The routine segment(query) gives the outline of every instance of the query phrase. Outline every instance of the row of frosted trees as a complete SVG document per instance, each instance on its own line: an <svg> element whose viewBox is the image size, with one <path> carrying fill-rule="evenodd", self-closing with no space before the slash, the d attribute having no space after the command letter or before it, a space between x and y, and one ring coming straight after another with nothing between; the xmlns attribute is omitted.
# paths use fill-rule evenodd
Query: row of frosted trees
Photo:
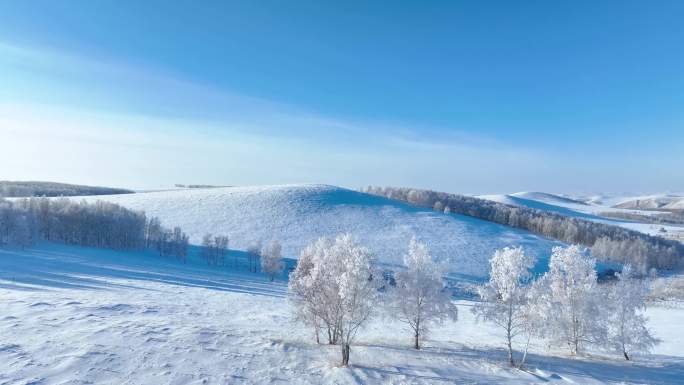
<svg viewBox="0 0 684 385"><path fill-rule="evenodd" d="M480 320L491 322L501 328L505 335L509 363L514 366L514 341L521 341L523 354L518 365L523 365L531 341L535 339L546 341L558 347L566 348L571 355L581 354L588 347L618 353L630 361L632 353L649 351L658 342L646 327L647 319L644 315L645 301L649 288L646 280L635 277L633 269L627 264L613 280L600 285L597 280L595 259L588 257L578 245L554 248L549 264L549 270L543 275L535 279L530 271L535 261L520 248L505 248L496 252L490 261L490 280L478 288L478 293L482 301L472 309Z"/></svg>
<svg viewBox="0 0 684 385"><path fill-rule="evenodd" d="M408 188L382 187L370 186L361 190L368 193L406 202L413 205L450 213L462 214L526 230L570 244L579 244L591 248L592 254L602 260L632 265L637 273L646 274L650 268L669 269L679 266L684 259L684 245L678 242L648 235L621 227L599 223L531 208L512 206L492 201L462 195Z"/></svg>
<svg viewBox="0 0 684 385"><path fill-rule="evenodd" d="M629 360L633 352L647 351L658 342L649 332L643 312L647 288L645 281L635 278L630 266L625 267L614 282L598 285L594 260L586 256L578 246L553 249L548 272L534 280L531 271L533 260L520 248L507 248L497 251L491 259L490 280L476 289L481 299L473 309L479 320L492 323L505 331L509 363L514 366L514 343L521 341L523 354L517 365L522 366L531 340L541 340L568 349L571 354L580 354L587 346L617 352ZM457 321L457 309L444 279L445 266L432 260L426 245L413 239L404 258L404 267L390 278L378 270L370 250L355 243L350 235L340 235L333 239L321 238L302 250L296 269L290 274L289 295L299 320L309 327L318 344L323 340L341 347L342 365L348 365L351 345L360 329L372 318L383 314L403 322L411 332L412 344L417 350L431 327L449 320Z"/></svg>
<svg viewBox="0 0 684 385"><path fill-rule="evenodd" d="M60 197L73 196L106 195L134 193L133 191L124 189L104 187L77 185L51 182L21 181L0 181L0 197L10 198L11 197Z"/></svg>
<svg viewBox="0 0 684 385"><path fill-rule="evenodd" d="M122 250L140 250L145 248L154 249L162 256L173 256L183 261L187 258L188 236L178 227L169 229L162 226L158 218L154 217L148 219L144 212L134 211L113 203L98 201L91 203L85 201L75 202L66 198L55 199L41 198L25 198L11 201L0 199L0 246L8 246L27 247L39 240L44 240L74 245Z"/></svg>
<svg viewBox="0 0 684 385"><path fill-rule="evenodd" d="M188 254L189 238L180 227L166 228L157 217L147 218L144 212L131 210L114 203L99 201L91 203L84 201L77 202L64 198L52 199L35 197L12 200L0 199L0 246L29 247L39 240L43 240L87 247L109 248L119 250L136 250L149 249L154 250L162 256L170 256L185 262ZM284 265L281 253L282 248L279 242L275 241L263 246L258 242L248 250L251 271L257 272L259 268L273 281L283 271ZM200 255L209 265L225 266L230 241L227 236L206 234L203 239Z"/></svg>
<svg viewBox="0 0 684 385"><path fill-rule="evenodd" d="M248 271L256 273L260 269L272 281L283 272L285 265L282 256L282 245L276 240L275 240L264 246L261 241L256 242L249 246L246 252L247 253ZM229 237L224 235L214 235L208 233L203 236L202 244L201 257L209 266L224 266L227 264L226 259L229 249ZM237 261L235 258L233 266L237 267Z"/></svg>

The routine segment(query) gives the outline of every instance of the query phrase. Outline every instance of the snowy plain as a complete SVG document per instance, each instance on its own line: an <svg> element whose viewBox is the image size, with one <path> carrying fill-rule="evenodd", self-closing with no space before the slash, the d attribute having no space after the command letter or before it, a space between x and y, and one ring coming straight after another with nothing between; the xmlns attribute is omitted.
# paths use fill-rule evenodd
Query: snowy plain
<svg viewBox="0 0 684 385"><path fill-rule="evenodd" d="M526 372L506 367L502 336L488 324L476 324L469 310L473 302L458 300L460 320L434 329L421 351L412 350L409 332L389 318L377 318L365 329L352 349L350 368L338 367L339 353L336 346L316 345L311 332L292 320L283 275L272 284L264 275L248 273L240 265L243 254L238 253L228 259L236 263L220 269L207 267L192 252L187 264L157 256L153 253L128 253L43 243L27 250L0 250L0 384L388 384L681 384L684 379L684 339L680 329L684 322L684 308L649 308L650 325L656 336L664 340L651 356L641 356L631 363L607 354L595 354L590 358L571 358L561 351L548 350L546 346L534 345Z"/></svg>
<svg viewBox="0 0 684 385"><path fill-rule="evenodd" d="M204 233L229 235L231 249L245 250L253 243L260 240L265 244L275 239L282 244L284 256L296 258L305 246L323 235L331 237L344 232L351 233L360 243L370 248L383 263L392 264L400 263L409 241L414 234L419 240L427 243L436 259L447 262L450 272L480 278L487 275L487 260L494 250L507 246L524 246L527 252L541 258L549 255L552 247L559 243L528 232L462 215L447 215L429 210L415 208L401 202L333 186L331 185L292 185L191 189L105 196L75 197L87 201L106 200L131 209L145 211L148 216L158 216L166 227L179 226L190 236L190 243L200 244Z"/></svg>

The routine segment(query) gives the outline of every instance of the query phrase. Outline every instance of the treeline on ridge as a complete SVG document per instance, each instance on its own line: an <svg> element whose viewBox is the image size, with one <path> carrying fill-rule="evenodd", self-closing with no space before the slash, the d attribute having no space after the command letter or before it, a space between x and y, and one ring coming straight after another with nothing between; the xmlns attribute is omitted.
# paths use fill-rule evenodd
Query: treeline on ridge
<svg viewBox="0 0 684 385"><path fill-rule="evenodd" d="M570 244L579 244L591 248L592 254L600 260L606 262L629 263L640 273L645 274L650 268L669 269L679 266L684 256L684 244L616 226L599 223L531 208L512 206L492 201L456 194L408 188L384 187L370 186L361 190L363 192L405 202L415 206L429 208L447 213L456 213L522 229Z"/></svg>
<svg viewBox="0 0 684 385"><path fill-rule="evenodd" d="M125 194L134 192L126 189L103 187L79 185L52 182L30 181L0 181L0 197L49 197L72 196L104 195Z"/></svg>
<svg viewBox="0 0 684 385"><path fill-rule="evenodd" d="M666 224L679 225L684 224L684 210L673 210L666 212L654 213L650 215L646 215L632 212L614 211L608 211L599 213L598 215L612 218L623 219L642 222L644 223L661 224Z"/></svg>

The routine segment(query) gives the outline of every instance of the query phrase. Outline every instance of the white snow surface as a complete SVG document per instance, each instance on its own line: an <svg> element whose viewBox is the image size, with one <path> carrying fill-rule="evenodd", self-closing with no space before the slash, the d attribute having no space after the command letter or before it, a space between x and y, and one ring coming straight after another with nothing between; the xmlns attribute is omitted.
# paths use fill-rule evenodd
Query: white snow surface
<svg viewBox="0 0 684 385"><path fill-rule="evenodd" d="M275 239L282 243L284 256L296 258L305 246L321 236L334 236L343 232L351 233L362 244L368 247L385 263L400 263L412 236L428 244L433 255L450 266L450 272L480 277L486 275L488 259L498 247L522 245L534 256L547 256L556 243L528 232L466 216L446 214L412 207L404 203L343 188L325 185L282 185L275 186L238 187L195 189L116 195L83 197L86 201L104 200L114 202L135 210L143 210L150 216L158 216L164 225L170 227L178 225L190 236L191 243L200 244L204 233L225 234L230 237L230 248L244 250L257 240L262 240L265 244Z"/></svg>
<svg viewBox="0 0 684 385"><path fill-rule="evenodd" d="M664 341L651 356L637 356L631 363L610 355L572 358L559 351L550 351L542 344L533 345L526 371L508 368L506 361L503 336L488 324L477 324L469 310L473 302L458 300L459 320L433 329L422 350L412 350L410 333L392 319L377 317L364 329L351 349L351 367L338 367L340 353L337 346L316 345L310 330L293 321L284 281L269 282L266 277L238 268L210 268L202 265L192 253L187 264L161 258L151 253L126 253L49 244L42 244L26 250L0 250L0 384L113 384L364 384L681 384L684 380L684 339L680 330L684 320L684 309L648 308L649 326Z"/></svg>

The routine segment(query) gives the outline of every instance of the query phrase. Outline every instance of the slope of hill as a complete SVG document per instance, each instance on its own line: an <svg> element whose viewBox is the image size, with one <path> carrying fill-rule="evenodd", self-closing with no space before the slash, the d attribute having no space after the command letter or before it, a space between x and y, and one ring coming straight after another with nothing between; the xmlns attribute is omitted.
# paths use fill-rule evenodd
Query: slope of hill
<svg viewBox="0 0 684 385"><path fill-rule="evenodd" d="M525 192L521 193L505 194L481 195L476 197L509 205L525 207L546 211L554 212L562 215L587 219L599 219L593 213L590 206L582 202L547 193L530 193Z"/></svg>
<svg viewBox="0 0 684 385"><path fill-rule="evenodd" d="M615 208L647 210L670 209L680 209L684 208L684 197L676 195L666 194L656 194L656 195L633 197L626 199L614 205Z"/></svg>
<svg viewBox="0 0 684 385"><path fill-rule="evenodd" d="M527 232L466 216L445 214L412 207L406 204L380 197L332 186L320 185L285 185L281 186L240 187L170 191L94 197L86 197L87 200L108 200L136 210L143 210L150 216L158 216L166 226L179 225L190 237L192 243L199 244L204 233L227 234L230 238L230 248L244 250L259 239L265 242L276 240L282 242L284 255L296 257L304 246L321 236L333 236L342 232L352 233L358 240L376 253L381 261L388 263L399 263L412 236L429 243L433 254L450 265L451 271L469 275L484 276L488 270L487 261L495 249L512 245L522 245L531 253L538 256L547 255L556 243Z"/></svg>
<svg viewBox="0 0 684 385"><path fill-rule="evenodd" d="M510 195L523 199L526 199L544 202L552 204L567 205L586 205L586 203L578 200L555 194L546 193L542 192L519 192Z"/></svg>

